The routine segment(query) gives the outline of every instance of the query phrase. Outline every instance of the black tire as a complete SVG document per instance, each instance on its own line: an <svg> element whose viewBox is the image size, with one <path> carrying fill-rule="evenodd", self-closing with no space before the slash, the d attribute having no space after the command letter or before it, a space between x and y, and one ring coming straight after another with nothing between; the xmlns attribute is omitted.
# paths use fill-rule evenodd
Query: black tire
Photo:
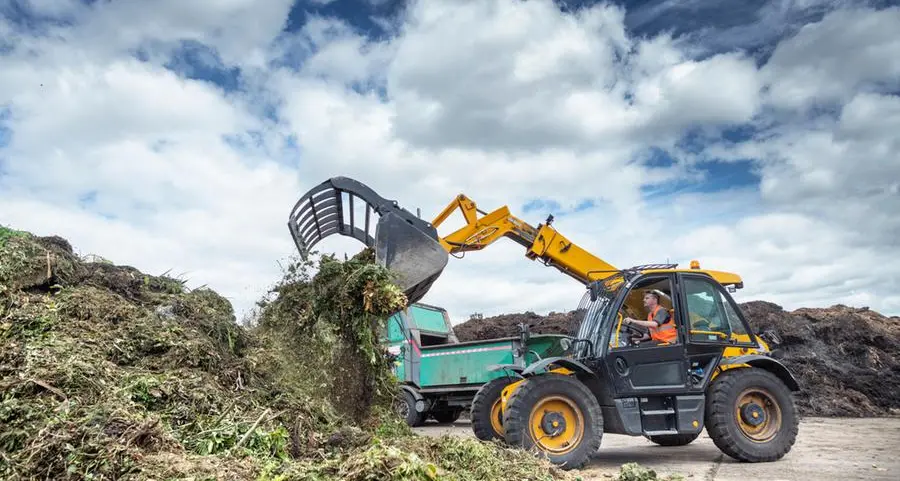
<svg viewBox="0 0 900 481"><path fill-rule="evenodd" d="M447 409L443 410L435 411L431 413L432 417L439 423L444 424L454 423L460 417L462 410L461 408L456 408L452 409Z"/></svg>
<svg viewBox="0 0 900 481"><path fill-rule="evenodd" d="M530 450L535 450L555 464L567 470L580 468L598 451L603 433L603 419L599 404L593 393L581 382L573 376L554 374L544 374L530 378L519 386L509 398L504 416L505 438L508 444ZM531 413L543 402L548 401L558 396L560 403L570 409L573 416L582 416L581 430L575 427L576 434L579 430L581 435L574 440L574 448L558 452L536 443L530 428L532 424ZM554 420L547 414L555 414L561 411L550 411L544 407L545 414L542 418L548 422ZM569 422L562 425L569 433Z"/></svg>
<svg viewBox="0 0 900 481"><path fill-rule="evenodd" d="M412 393L402 388L398 397L394 405L395 410L402 419L411 427L421 426L424 422L426 417L426 413L418 413L415 408L416 400Z"/></svg>
<svg viewBox="0 0 900 481"><path fill-rule="evenodd" d="M474 434L479 439L485 441L496 439L504 441L504 431L502 427L502 419L495 419L492 424L492 413L498 413L495 409L495 403L499 403L501 394L503 389L514 381L512 378L505 377L501 377L492 380L482 386L476 394L473 400L471 411L471 423Z"/></svg>
<svg viewBox="0 0 900 481"><path fill-rule="evenodd" d="M760 368L748 367L728 370L719 375L708 389L705 422L707 431L717 447L728 456L743 462L769 462L778 460L790 451L797 437L799 421L791 391L775 374ZM757 396L757 401L742 404L743 408L738 405L739 400L751 400ZM758 440L753 440L750 436L756 436ZM754 410L758 417L754 419ZM754 422L761 423L753 427Z"/></svg>
<svg viewBox="0 0 900 481"><path fill-rule="evenodd" d="M688 445L689 444L698 438L700 433L696 433L694 434L674 434L668 435L646 436L650 441L662 446L671 447Z"/></svg>

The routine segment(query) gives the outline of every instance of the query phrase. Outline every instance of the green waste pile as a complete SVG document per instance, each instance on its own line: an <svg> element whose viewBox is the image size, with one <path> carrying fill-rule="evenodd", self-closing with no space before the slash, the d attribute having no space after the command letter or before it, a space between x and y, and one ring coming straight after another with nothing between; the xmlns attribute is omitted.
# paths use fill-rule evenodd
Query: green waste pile
<svg viewBox="0 0 900 481"><path fill-rule="evenodd" d="M383 319L407 302L386 273L371 262L370 251L346 261L324 256L319 265L293 264L260 305L252 327L237 325L230 302L209 289L190 290L174 277L146 275L133 268L76 255L66 239L39 236L0 227L0 479L148 479L297 480L363 479L565 479L570 476L525 452L473 440L416 437L389 409L396 388L377 338Z"/></svg>

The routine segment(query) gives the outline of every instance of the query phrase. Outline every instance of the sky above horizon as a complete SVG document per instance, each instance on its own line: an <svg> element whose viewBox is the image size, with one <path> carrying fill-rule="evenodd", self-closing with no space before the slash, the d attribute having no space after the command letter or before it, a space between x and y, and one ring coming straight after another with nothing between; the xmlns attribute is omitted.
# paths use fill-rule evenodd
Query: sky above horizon
<svg viewBox="0 0 900 481"><path fill-rule="evenodd" d="M513 213L536 226L552 213L559 232L616 266L699 260L704 267L738 272L746 281L736 300L768 300L789 309L847 304L900 316L900 6L885 1L671 1L600 2L580 1L208 0L159 0L152 8L137 0L0 0L0 224L42 235L61 235L83 254L95 254L150 274L172 273L195 287L207 285L228 298L243 316L280 276L281 266L296 252L286 224L291 209L302 193L331 176L350 176L429 219L461 192L486 211L508 204ZM504 239L484 251L453 259L424 302L447 308L456 323L475 313L566 311L575 307L583 291L579 282L524 257L523 247ZM317 246L320 250L355 253L362 245L335 235Z"/></svg>

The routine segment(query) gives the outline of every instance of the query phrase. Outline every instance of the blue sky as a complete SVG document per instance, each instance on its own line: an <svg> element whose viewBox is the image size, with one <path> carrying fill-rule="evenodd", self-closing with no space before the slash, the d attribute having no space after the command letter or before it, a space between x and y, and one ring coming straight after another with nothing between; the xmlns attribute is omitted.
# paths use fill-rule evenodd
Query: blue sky
<svg viewBox="0 0 900 481"><path fill-rule="evenodd" d="M535 225L552 213L564 234L618 266L694 258L744 275L747 287L738 298L772 300L790 308L846 303L900 314L898 158L900 122L900 10L886 2L814 1L697 2L448 1L412 2L361 0L202 3L163 0L151 9L141 1L0 0L0 148L0 223L68 238L79 248L149 272L184 271L190 285L209 285L226 295L243 314L278 275L278 263L294 252L285 221L297 196L330 175L351 175L426 216L435 215L456 193L465 192L487 211L503 205ZM471 312L568 310L580 296L579 286L555 271L525 260L518 245L500 242L488 254L454 260L426 301L447 307L457 320ZM333 238L326 248L354 251L356 244Z"/></svg>

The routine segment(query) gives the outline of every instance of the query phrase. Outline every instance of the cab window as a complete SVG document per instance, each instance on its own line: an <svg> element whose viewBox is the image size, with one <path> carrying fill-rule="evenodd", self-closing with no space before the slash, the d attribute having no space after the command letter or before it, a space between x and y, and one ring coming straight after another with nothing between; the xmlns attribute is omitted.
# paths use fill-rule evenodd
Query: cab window
<svg viewBox="0 0 900 481"><path fill-rule="evenodd" d="M672 285L669 277L655 277L641 281L633 286L626 295L614 321L611 327L609 342L610 349L635 348L652 348L667 345L679 344L676 316L672 291ZM659 333L655 336L651 336L648 326L634 325L628 326L623 319L630 318L646 322L650 316L651 311L647 304L657 302L662 312L656 311L659 316L668 319L662 329L672 329L671 332ZM660 334L671 334L666 336Z"/></svg>
<svg viewBox="0 0 900 481"><path fill-rule="evenodd" d="M730 340L743 340L736 336L744 336L748 334L736 311L720 289L709 280L696 278L686 278L684 283L688 314L690 339L694 342L726 342Z"/></svg>

